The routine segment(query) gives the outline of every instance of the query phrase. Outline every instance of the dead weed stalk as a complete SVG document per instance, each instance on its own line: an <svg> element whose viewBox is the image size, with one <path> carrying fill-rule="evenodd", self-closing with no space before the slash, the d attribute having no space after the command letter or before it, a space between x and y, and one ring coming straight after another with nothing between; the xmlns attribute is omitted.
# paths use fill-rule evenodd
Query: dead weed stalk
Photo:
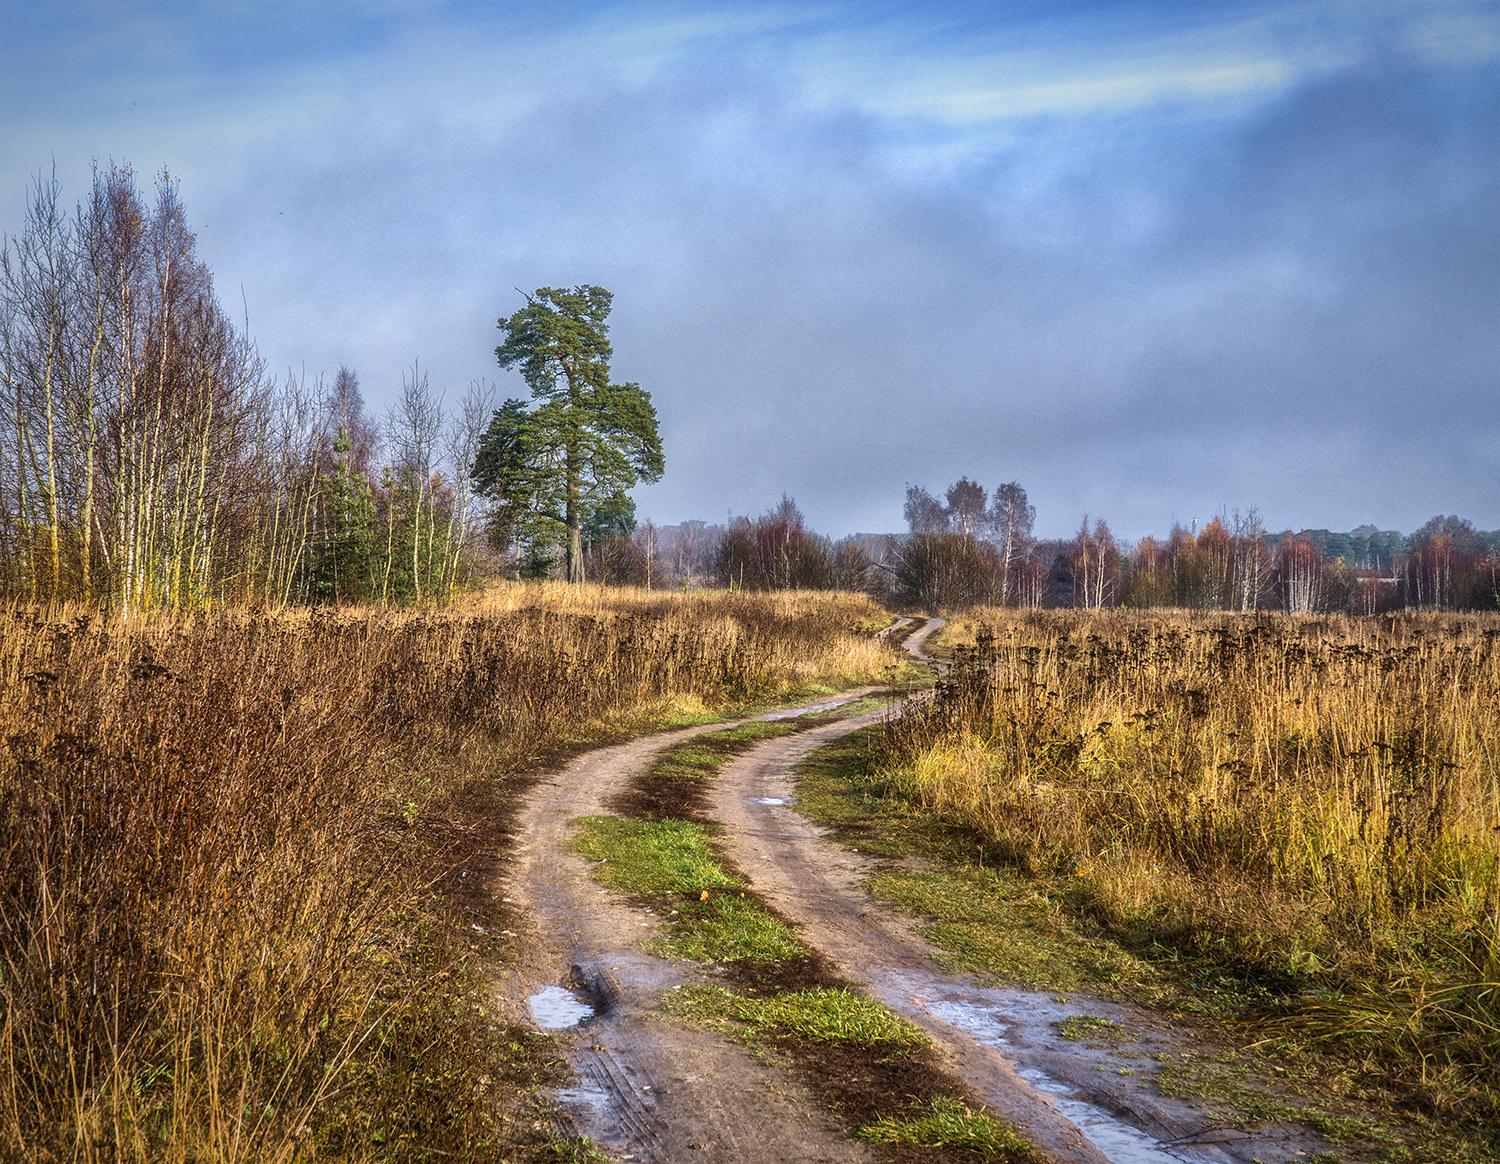
<svg viewBox="0 0 1500 1164"><path fill-rule="evenodd" d="M243 610L126 622L84 609L8 609L0 623L0 1158L63 1161L292 1161L330 1152L344 1159L485 1158L507 1139L495 1041L463 938L433 886L455 829L448 814L474 780L501 780L564 745L809 685L873 679L892 658L866 639L882 612L855 596L670 596L519 586L497 589L459 609L399 613L332 609L285 614Z"/></svg>

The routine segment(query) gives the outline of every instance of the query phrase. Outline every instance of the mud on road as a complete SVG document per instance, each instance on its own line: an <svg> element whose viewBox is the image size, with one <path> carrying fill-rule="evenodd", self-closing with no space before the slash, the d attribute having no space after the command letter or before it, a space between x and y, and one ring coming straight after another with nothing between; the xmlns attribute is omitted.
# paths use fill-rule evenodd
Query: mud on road
<svg viewBox="0 0 1500 1164"><path fill-rule="evenodd" d="M880 713L842 720L758 744L722 769L712 788L709 815L725 828L719 846L768 904L798 927L801 939L844 976L931 1036L946 1070L1050 1158L1080 1164L1186 1161L1251 1163L1304 1159L1329 1147L1320 1137L1299 1125L1246 1131L1223 1127L1210 1111L1160 1095L1152 1080L1162 1064L1199 1051L1193 1033L1146 1010L1074 994L1064 997L998 987L975 976L945 972L910 920L873 901L864 884L887 863L846 850L796 811L793 771L808 754L879 718ZM556 1094L567 1122L616 1159L638 1161L847 1161L879 1159L876 1149L851 1140L790 1072L735 1042L668 1017L657 1007L661 992L714 980L712 967L652 956L641 945L660 935L664 919L598 886L589 861L568 850L574 819L601 814L662 751L727 723L668 732L586 754L535 785L517 820L520 833L505 890L538 926L537 952L522 980L577 1074L577 1084ZM1057 1026L1082 1013L1100 1019L1112 1036L1097 1042L1065 1038ZM935 627L930 622L905 644L914 654ZM567 1006L572 999L594 1012L579 1025ZM549 1018L548 1002L563 1011ZM515 980L503 992L514 1000Z"/></svg>

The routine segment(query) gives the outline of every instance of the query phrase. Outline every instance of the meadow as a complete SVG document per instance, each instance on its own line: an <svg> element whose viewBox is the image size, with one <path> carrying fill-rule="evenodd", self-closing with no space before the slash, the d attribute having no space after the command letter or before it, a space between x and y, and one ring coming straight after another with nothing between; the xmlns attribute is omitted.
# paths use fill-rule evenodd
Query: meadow
<svg viewBox="0 0 1500 1164"><path fill-rule="evenodd" d="M0 1158L103 1161L492 1158L537 1138L525 1096L550 1070L521 1031L496 1022L446 875L477 827L474 803L499 812L538 767L571 748L805 692L878 680L894 663L889 648L870 639L886 613L860 596L676 594L513 584L441 610L322 609L283 613L249 609L123 620L86 609L12 607L0 613L0 996Z"/></svg>
<svg viewBox="0 0 1500 1164"><path fill-rule="evenodd" d="M1500 617L1407 612L1382 618L975 609L951 622L940 641L954 666L931 700L887 727L873 763L893 793L973 827L989 859L1045 888L1051 899L1149 960L1176 962L1198 981L1233 983L1227 1017L1283 1047L1335 1048L1355 1077L1440 1120L1500 1120L1494 1083L1500 1056Z"/></svg>

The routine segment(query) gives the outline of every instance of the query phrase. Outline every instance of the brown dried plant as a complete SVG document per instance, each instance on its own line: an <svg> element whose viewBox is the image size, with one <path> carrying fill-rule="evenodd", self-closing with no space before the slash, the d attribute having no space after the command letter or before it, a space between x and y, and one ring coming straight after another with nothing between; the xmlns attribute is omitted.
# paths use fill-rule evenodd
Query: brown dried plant
<svg viewBox="0 0 1500 1164"><path fill-rule="evenodd" d="M332 1152L342 1158L405 1158L431 1151L483 1158L503 1141L487 1026L477 1014L463 942L430 882L453 830L448 807L475 782L499 783L565 745L811 685L874 678L891 663L890 650L867 639L882 613L862 597L684 596L515 585L447 611L317 610L286 615L244 610L124 622L82 610L0 611L0 1158L69 1160L288 1160Z"/></svg>
<svg viewBox="0 0 1500 1164"><path fill-rule="evenodd" d="M1363 1040L1394 1075L1453 1072L1471 1082L1500 1067L1500 618L1490 615L1405 614L1382 618L987 611L964 616L949 632L956 667L931 704L889 726L883 746L884 773L903 794L967 820L1025 876L1054 879L1066 898L1131 943L1217 961L1256 985L1271 1012L1294 1017L1287 1030Z"/></svg>

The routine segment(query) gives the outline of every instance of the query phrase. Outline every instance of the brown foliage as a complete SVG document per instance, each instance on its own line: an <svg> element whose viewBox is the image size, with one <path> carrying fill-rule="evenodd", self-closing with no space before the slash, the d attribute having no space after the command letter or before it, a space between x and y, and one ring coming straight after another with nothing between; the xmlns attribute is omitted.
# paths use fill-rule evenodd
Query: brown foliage
<svg viewBox="0 0 1500 1164"><path fill-rule="evenodd" d="M1319 1029L1363 1031L1383 1072L1404 1078L1412 1061L1447 1065L1417 1088L1439 1107L1494 1070L1500 997L1500 774L1493 742L1500 734L1500 624L1494 616L1404 615L1387 618L1026 613L997 610L973 614L954 628L960 645L955 674L930 705L891 724L884 747L886 768L896 786L933 807L962 816L1029 876L1058 878L1074 901L1128 940L1226 963ZM1313 988L1352 1001L1307 1008L1297 999Z"/></svg>
<svg viewBox="0 0 1500 1164"><path fill-rule="evenodd" d="M699 598L515 586L462 611L400 615L366 610L277 616L233 610L181 620L120 621L86 613L11 609L0 616L0 891L0 1155L6 1158L288 1160L322 1150L352 1159L427 1150L483 1156L507 1136L486 1080L497 1052L462 969L463 941L429 884L445 870L443 853L461 839L453 806L476 781L500 781L561 746L651 719L769 695L799 684L875 676L890 658L864 634L880 612L860 599Z"/></svg>

